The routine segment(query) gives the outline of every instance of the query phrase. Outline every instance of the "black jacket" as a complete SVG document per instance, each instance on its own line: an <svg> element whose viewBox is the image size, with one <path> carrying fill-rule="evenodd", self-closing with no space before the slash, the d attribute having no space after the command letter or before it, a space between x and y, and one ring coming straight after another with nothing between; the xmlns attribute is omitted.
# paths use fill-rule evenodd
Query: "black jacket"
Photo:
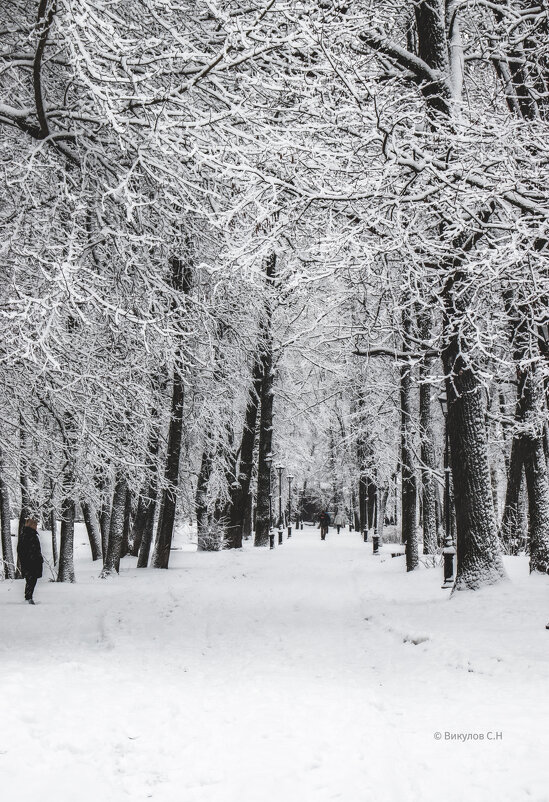
<svg viewBox="0 0 549 802"><path fill-rule="evenodd" d="M25 526L18 540L17 552L20 562L21 572L24 577L29 576L38 578L42 577L43 569L43 559L39 539L35 530Z"/></svg>

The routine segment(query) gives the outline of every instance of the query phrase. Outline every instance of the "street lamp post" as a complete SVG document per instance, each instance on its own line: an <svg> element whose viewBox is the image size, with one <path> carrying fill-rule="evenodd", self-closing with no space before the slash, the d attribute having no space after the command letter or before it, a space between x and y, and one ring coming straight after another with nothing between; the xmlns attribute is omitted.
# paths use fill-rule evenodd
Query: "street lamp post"
<svg viewBox="0 0 549 802"><path fill-rule="evenodd" d="M271 471L273 459L273 455L269 452L265 458L265 462L267 466L268 471L269 483L269 537L270 549L273 549L275 545L274 540L274 533L272 532L273 524L272 490L271 482L272 480L271 475Z"/></svg>
<svg viewBox="0 0 549 802"><path fill-rule="evenodd" d="M277 467L278 474L279 492L279 506L278 529L278 542L280 546L283 542L283 527L282 504L282 476L283 466L279 464Z"/></svg>
<svg viewBox="0 0 549 802"><path fill-rule="evenodd" d="M454 557L456 552L451 531L450 502L450 476L449 453L448 409L448 401L446 393L442 392L439 399L445 423L445 440L444 463L445 485L444 493L445 509L445 536L443 549L444 565L444 578L442 589L448 589L453 587L454 581Z"/></svg>
<svg viewBox="0 0 549 802"><path fill-rule="evenodd" d="M287 475L288 485L288 518L287 537L291 538L292 534L291 517L292 513L291 504L292 499L291 492L292 481L294 477L291 475Z"/></svg>

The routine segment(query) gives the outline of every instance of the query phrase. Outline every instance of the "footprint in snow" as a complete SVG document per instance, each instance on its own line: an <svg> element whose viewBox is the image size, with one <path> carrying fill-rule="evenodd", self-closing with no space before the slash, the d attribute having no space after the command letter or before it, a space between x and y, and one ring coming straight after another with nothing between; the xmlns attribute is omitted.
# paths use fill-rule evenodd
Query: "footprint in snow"
<svg viewBox="0 0 549 802"><path fill-rule="evenodd" d="M415 635L417 636L406 635L403 639L403 643L410 643L414 645L419 645L426 642L430 640L429 636L423 635Z"/></svg>

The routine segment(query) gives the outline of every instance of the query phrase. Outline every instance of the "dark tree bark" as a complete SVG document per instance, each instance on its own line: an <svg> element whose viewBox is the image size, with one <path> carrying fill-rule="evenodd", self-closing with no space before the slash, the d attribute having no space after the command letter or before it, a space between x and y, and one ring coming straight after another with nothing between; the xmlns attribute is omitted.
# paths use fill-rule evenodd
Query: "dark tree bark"
<svg viewBox="0 0 549 802"><path fill-rule="evenodd" d="M179 482L179 464L180 460L183 428L184 388L183 379L179 365L175 363L172 390L171 412L164 477L164 487L161 500L161 510L152 562L153 567L167 569L169 564L170 550L175 520L177 491ZM177 293L190 293L191 270L190 266L184 263L181 259L172 258L172 284Z"/></svg>
<svg viewBox="0 0 549 802"><path fill-rule="evenodd" d="M389 486L385 485L378 490L378 506L376 518L376 534L381 540L383 536L385 520L386 508L389 495Z"/></svg>
<svg viewBox="0 0 549 802"><path fill-rule="evenodd" d="M507 529L520 524L520 487L517 492L519 465L523 466L528 496L530 547L530 570L549 573L549 487L545 443L547 399L542 380L537 372L535 363L524 368L522 364L540 349L544 358L548 357L547 344L543 335L532 343L532 333L537 331L536 316L546 316L547 299L519 297L520 289L509 288L504 290L504 301L509 320L514 359L517 366L518 388L515 415L517 431L512 443L508 485L509 505L504 509L510 519ZM510 110L527 121L533 121L539 116L546 120L549 115L546 92L549 75L549 63L546 56L539 62L537 52L539 44L526 35L515 39L515 48L505 58L497 62L497 71L505 89L505 94ZM529 71L525 47L535 54L535 69ZM541 235L533 249L540 251L547 249L547 238ZM543 19L538 35L545 42L548 30L547 19ZM502 13L495 6L493 10L497 21L502 22ZM524 11L528 8L519 2L520 9ZM503 536L508 534L502 525Z"/></svg>
<svg viewBox="0 0 549 802"><path fill-rule="evenodd" d="M49 515L49 524L51 533L52 549L52 555L54 566L57 566L59 557L58 556L57 533L57 523L56 518L55 511L52 509Z"/></svg>
<svg viewBox="0 0 549 802"><path fill-rule="evenodd" d="M61 486L62 497L61 504L61 529L57 582L75 582L74 559L74 538L75 502L73 497L74 479L74 469L71 449L70 434L73 430L74 424L71 416L66 414L64 420L63 438L64 440L63 447L65 462Z"/></svg>
<svg viewBox="0 0 549 802"><path fill-rule="evenodd" d="M164 477L166 486L162 494L162 510L158 524L158 528L152 562L153 568L167 568L170 560L170 551L174 528L177 491L179 480L179 459L181 455L181 443L183 431L183 401L184 397L183 380L177 368L174 372L170 427L168 437L168 447Z"/></svg>
<svg viewBox="0 0 549 802"><path fill-rule="evenodd" d="M122 473L118 473L115 480L115 485L110 520L110 524L107 553L104 559L104 565L100 576L104 578L119 572L122 545L124 530L124 518L125 514L127 486L126 479Z"/></svg>
<svg viewBox="0 0 549 802"><path fill-rule="evenodd" d="M547 465L543 447L543 431L542 424L537 427L537 432L525 435L524 460L524 467L528 497L529 522L530 526L530 571L549 573L549 489ZM523 396L525 406L538 406L536 402L541 396L538 379L531 368L527 373L524 383Z"/></svg>
<svg viewBox="0 0 549 802"><path fill-rule="evenodd" d="M126 493L126 499L124 517L123 537L121 551L121 559L130 553L130 545L132 529L132 494L128 487Z"/></svg>
<svg viewBox="0 0 549 802"><path fill-rule="evenodd" d="M429 382L433 359L427 357L420 363L419 372L420 383L419 400L421 451L422 511L423 543L423 554L434 554L437 550L437 533L435 483L434 473L435 469L435 454L431 399L431 386ZM426 347L431 335L431 312L422 310L418 315L418 324L420 337Z"/></svg>
<svg viewBox="0 0 549 802"><path fill-rule="evenodd" d="M158 490L158 456L160 443L159 414L156 405L152 411L152 425L148 443L148 463L147 467L148 483L140 495L133 527L133 538L131 554L138 557L137 567L147 567L152 540ZM153 386L159 387L164 384L156 377L153 381Z"/></svg>
<svg viewBox="0 0 549 802"><path fill-rule="evenodd" d="M108 480L105 480L102 484L101 494L102 498L100 512L99 516L101 536L101 542L103 559L105 559L107 554L112 504L112 496L111 494Z"/></svg>
<svg viewBox="0 0 549 802"><path fill-rule="evenodd" d="M256 525L254 545L258 547L266 546L269 541L270 515L270 501L269 496L271 488L270 465L267 458L272 455L274 372L273 366L272 317L272 305L268 302L265 307L264 317L261 323L261 353L262 375L260 398L260 422L256 514ZM267 284L272 286L276 268L276 254L271 254L267 260L266 266Z"/></svg>
<svg viewBox="0 0 549 802"><path fill-rule="evenodd" d="M75 503L73 499L69 497L64 497L61 503L61 530L59 560L57 579L58 582L75 582L74 559L74 533L75 511Z"/></svg>
<svg viewBox="0 0 549 802"><path fill-rule="evenodd" d="M371 445L368 439L367 419L364 413L364 399L361 395L357 402L358 419L357 450L357 457L359 473L358 480L358 509L359 527L361 532L368 531L373 524L374 517L375 497L377 489L376 484L370 476L372 451Z"/></svg>
<svg viewBox="0 0 549 802"><path fill-rule="evenodd" d="M253 466L253 458L256 435L256 427L263 372L261 359L255 359L252 376L252 383L247 404L240 448L239 470L235 485L232 489L227 538L227 548L241 548L246 516L250 506L250 488Z"/></svg>
<svg viewBox="0 0 549 802"><path fill-rule="evenodd" d="M129 555L136 557L138 556L142 541L147 515L147 497L148 487L140 491L133 526L132 539L129 550Z"/></svg>
<svg viewBox="0 0 549 802"><path fill-rule="evenodd" d="M442 533L444 526L443 522L444 520L443 505L441 501L440 494L440 489L438 484L435 484L435 500L436 520L437 542L437 546L441 547L439 546L443 543Z"/></svg>
<svg viewBox="0 0 549 802"><path fill-rule="evenodd" d="M520 474L523 466L528 496L530 547L530 570L549 573L549 485L543 440L547 411L543 381L535 364L530 361L531 354L537 351L538 345L531 333L536 331L534 318L535 314L529 299L518 297L518 291L511 288L504 292L505 307L509 319L511 340L518 381L515 414L516 432L512 442L507 493L509 500L504 515L506 529L502 529L502 534L508 537L508 530L515 526L515 538L522 528L520 512Z"/></svg>
<svg viewBox="0 0 549 802"><path fill-rule="evenodd" d="M242 526L242 535L244 539L250 539L253 529L254 512L253 505L253 496L249 491L248 496L248 501L244 512L244 516Z"/></svg>
<svg viewBox="0 0 549 802"><path fill-rule="evenodd" d="M457 337L453 336L448 339L443 355L444 365L447 376L446 387L448 402L448 425L457 531L457 570L455 590L473 589L502 580L505 574L499 550L491 488L490 471L487 455L486 430L484 423L484 410L481 387L473 370L464 360L462 347Z"/></svg>
<svg viewBox="0 0 549 802"><path fill-rule="evenodd" d="M418 549L416 512L417 504L417 484L413 456L412 429L412 372L411 363L401 366L400 377L401 426L401 459L402 481L402 540L406 545L406 563L407 571L412 571L418 566ZM405 314L404 319L405 340L411 329L411 322L409 314ZM404 348L409 346L405 341Z"/></svg>
<svg viewBox="0 0 549 802"><path fill-rule="evenodd" d="M527 534L523 529L523 517L521 513L521 490L523 479L523 452L521 440L515 437L512 441L507 477L507 484L505 502L500 531L500 536L508 553L516 553L518 544L526 541Z"/></svg>
<svg viewBox="0 0 549 802"><path fill-rule="evenodd" d="M492 491L482 386L478 378L475 365L469 360L468 336L470 328L467 313L471 289L465 289L467 278L462 265L482 233L477 233L459 236L454 242L454 255L444 263L446 278L442 293L444 307L442 359L446 377L446 391L448 402L447 420L450 448L450 459L457 538L457 569L454 590L477 589L483 585L494 584L506 577L500 553ZM479 220L488 221L493 211L492 206L479 214Z"/></svg>
<svg viewBox="0 0 549 802"><path fill-rule="evenodd" d="M28 444L27 432L21 415L20 422L20 479L21 501L21 506L18 527L18 537L20 536L24 527L26 519L30 517L32 512L31 505L29 477L28 454L27 452Z"/></svg>
<svg viewBox="0 0 549 802"><path fill-rule="evenodd" d="M138 557L137 567L142 568L147 567L149 559L150 550L152 543L154 531L154 523L157 504L158 486L157 479L150 483L148 497L145 501L145 519L143 527L143 532Z"/></svg>
<svg viewBox="0 0 549 802"><path fill-rule="evenodd" d="M234 432L231 422L226 422L225 427L227 438L226 443L228 452L225 456L225 466L224 473L226 485L228 489L228 495L219 495L216 499L213 512L213 519L216 523L218 532L223 534L223 540L219 539L214 545L217 550L226 540L225 547L230 547L228 541L228 527L230 518L231 498L231 488L235 482L238 454L234 447ZM224 444L218 444L216 451L218 458L223 459Z"/></svg>
<svg viewBox="0 0 549 802"><path fill-rule="evenodd" d="M0 523L2 546L2 554L4 570L4 577L7 579L15 579L16 567L14 560L11 533L11 513L9 491L4 478L4 466L2 453L0 450Z"/></svg>
<svg viewBox="0 0 549 802"><path fill-rule="evenodd" d="M152 563L153 567L167 569L175 520L176 504L176 498L179 474L179 465L182 437L184 390L182 378L177 368L174 373L174 378L172 395L171 416L168 439L168 445L164 478L166 485L162 495L162 511L160 517Z"/></svg>
<svg viewBox="0 0 549 802"><path fill-rule="evenodd" d="M102 558L101 543L101 535L99 527L99 523L95 511L88 502L81 502L81 507L88 536L92 555L92 562Z"/></svg>
<svg viewBox="0 0 549 802"><path fill-rule="evenodd" d="M201 539L207 535L209 520L207 502L207 490L213 462L213 454L209 443L207 443L204 448L202 455L200 468L197 479L197 485L195 497L195 514L196 518L199 547L200 547Z"/></svg>

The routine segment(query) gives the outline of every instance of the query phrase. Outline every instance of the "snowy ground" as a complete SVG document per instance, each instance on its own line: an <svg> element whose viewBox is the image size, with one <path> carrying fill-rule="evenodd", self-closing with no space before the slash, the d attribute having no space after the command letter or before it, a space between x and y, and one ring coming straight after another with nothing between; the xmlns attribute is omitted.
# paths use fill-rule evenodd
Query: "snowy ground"
<svg viewBox="0 0 549 802"><path fill-rule="evenodd" d="M549 630L549 589L547 579L528 576L525 561L511 557L507 562L512 582L473 594L461 594L451 599L441 588L442 568L404 573L403 558L375 557L357 533L331 531L323 543L316 528L307 527L274 552L250 548L217 554L173 551L170 571L138 571L132 558L125 559L120 578L102 581L80 544L75 586L39 581L34 608L22 603L23 582L0 582L0 689L0 791L2 800L73 802L155 801L160 802L416 802L549 801ZM482 736L476 740L448 740L445 734Z"/></svg>

